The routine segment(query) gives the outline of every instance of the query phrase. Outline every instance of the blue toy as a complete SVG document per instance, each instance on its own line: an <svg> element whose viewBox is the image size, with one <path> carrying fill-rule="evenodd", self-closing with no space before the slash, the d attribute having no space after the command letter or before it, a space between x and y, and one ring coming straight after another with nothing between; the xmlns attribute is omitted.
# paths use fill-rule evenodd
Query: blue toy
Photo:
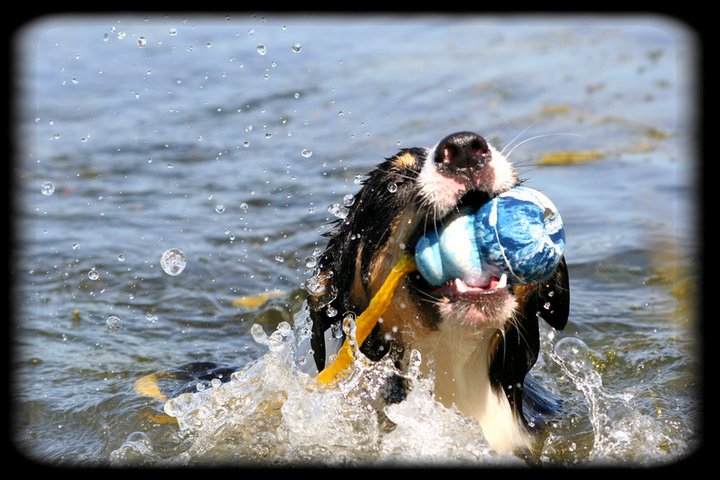
<svg viewBox="0 0 720 480"><path fill-rule="evenodd" d="M556 268L563 254L565 242L563 223L557 208L545 195L529 187L518 186L499 195L484 204L478 210L464 209L444 221L438 231L427 231L417 242L415 253L415 262L420 273L432 286L439 286L458 277L469 285L485 285L491 277L497 278L506 273L509 283L531 283L541 281L549 277Z"/></svg>

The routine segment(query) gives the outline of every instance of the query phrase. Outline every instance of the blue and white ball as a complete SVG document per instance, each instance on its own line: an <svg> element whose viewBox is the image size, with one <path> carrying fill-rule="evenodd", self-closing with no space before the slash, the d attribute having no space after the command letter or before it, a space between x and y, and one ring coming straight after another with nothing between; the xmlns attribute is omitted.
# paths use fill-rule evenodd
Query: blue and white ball
<svg viewBox="0 0 720 480"><path fill-rule="evenodd" d="M475 234L482 262L494 275L507 273L509 278L519 283L529 283L541 281L547 278L555 271L564 253L565 239L563 223L557 208L548 197L538 191L528 187L519 186L501 194L482 206L475 215Z"/></svg>
<svg viewBox="0 0 720 480"><path fill-rule="evenodd" d="M479 285L487 282L490 276L499 278L502 274L506 274L510 283L531 283L544 280L554 272L563 255L565 242L563 223L557 208L545 195L529 187L518 186L495 197L475 211L465 209L447 219L439 230L426 232L418 241L415 252L415 259L419 272L431 285L438 286L457 277L470 285Z"/></svg>

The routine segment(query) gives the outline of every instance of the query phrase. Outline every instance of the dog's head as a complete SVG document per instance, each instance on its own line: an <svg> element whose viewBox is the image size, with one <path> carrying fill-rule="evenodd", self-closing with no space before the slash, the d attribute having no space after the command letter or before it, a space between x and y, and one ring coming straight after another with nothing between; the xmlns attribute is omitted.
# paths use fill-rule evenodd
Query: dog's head
<svg viewBox="0 0 720 480"><path fill-rule="evenodd" d="M520 183L514 168L507 159L481 136L471 132L460 132L445 137L432 148L405 148L381 164L368 175L346 218L339 220L319 261L309 301L314 327L314 355L320 370L326 361L321 334L335 322L340 322L345 312L362 313L380 288L391 270L404 253L413 253L417 241L424 232L438 228L448 216L465 206L477 207ZM503 331L527 317L536 322L539 314L552 325L562 328L567 320L568 311L566 266L563 260L552 278L540 284L514 284L489 276L471 286L458 279L434 288L417 272L411 273L396 291L392 303L375 329L381 334L367 339L364 351L370 356L381 357L388 349L388 343L398 339L401 345L412 343L414 337L428 331L443 328L458 328L469 334L489 329ZM552 309L540 309L546 302L551 302Z"/></svg>

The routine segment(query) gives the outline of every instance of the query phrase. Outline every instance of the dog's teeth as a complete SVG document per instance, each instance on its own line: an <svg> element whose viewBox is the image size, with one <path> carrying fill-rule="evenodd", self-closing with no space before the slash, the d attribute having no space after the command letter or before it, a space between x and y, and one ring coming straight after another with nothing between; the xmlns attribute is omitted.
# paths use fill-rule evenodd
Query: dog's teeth
<svg viewBox="0 0 720 480"><path fill-rule="evenodd" d="M498 282L496 286L497 289L504 288L507 286L507 275L504 273L503 273Z"/></svg>
<svg viewBox="0 0 720 480"><path fill-rule="evenodd" d="M461 280L457 278L454 281L456 290L461 293L465 293L468 289L465 283Z"/></svg>

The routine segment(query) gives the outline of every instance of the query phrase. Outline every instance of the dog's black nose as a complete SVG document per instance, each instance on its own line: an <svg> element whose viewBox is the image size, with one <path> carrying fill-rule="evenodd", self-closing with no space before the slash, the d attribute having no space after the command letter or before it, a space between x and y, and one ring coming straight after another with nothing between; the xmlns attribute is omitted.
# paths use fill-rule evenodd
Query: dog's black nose
<svg viewBox="0 0 720 480"><path fill-rule="evenodd" d="M450 135L441 140L436 149L435 158L435 162L442 168L453 172L464 171L483 167L487 162L491 160L491 154L486 140L482 137L472 132L459 132Z"/></svg>

